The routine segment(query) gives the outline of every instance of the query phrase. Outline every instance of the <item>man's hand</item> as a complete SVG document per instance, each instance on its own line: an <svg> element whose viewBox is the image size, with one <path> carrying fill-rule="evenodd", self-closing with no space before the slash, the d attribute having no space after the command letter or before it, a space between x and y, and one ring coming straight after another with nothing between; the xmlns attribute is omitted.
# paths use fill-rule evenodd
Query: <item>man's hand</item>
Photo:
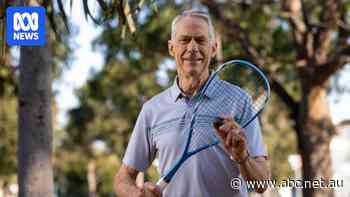
<svg viewBox="0 0 350 197"><path fill-rule="evenodd" d="M271 176L270 167L269 163L266 157L262 156L249 157L247 140L246 138L245 131L231 118L227 117L223 117L218 119L218 121L214 122L214 126L220 137L225 148L229 155L233 157L233 159L239 163L240 171L245 180L269 180ZM255 187L255 191L259 193L263 193L268 187Z"/></svg>
<svg viewBox="0 0 350 197"><path fill-rule="evenodd" d="M153 183L149 182L146 182L140 186L137 186L135 183L137 175L140 172L135 169L124 164L123 164L116 175L115 174L114 187L115 191L118 196L123 197L160 197L162 196L161 192L157 186Z"/></svg>
<svg viewBox="0 0 350 197"><path fill-rule="evenodd" d="M151 182L145 182L143 186L143 190L145 195L145 197L161 197L162 195L161 191L159 189L156 184L155 184Z"/></svg>
<svg viewBox="0 0 350 197"><path fill-rule="evenodd" d="M235 161L240 162L244 160L248 157L247 144L247 142L244 129L240 128L240 127L232 118L226 117L222 117L218 122L214 123L214 126L216 130L221 138L222 143L223 143L225 148L228 153Z"/></svg>

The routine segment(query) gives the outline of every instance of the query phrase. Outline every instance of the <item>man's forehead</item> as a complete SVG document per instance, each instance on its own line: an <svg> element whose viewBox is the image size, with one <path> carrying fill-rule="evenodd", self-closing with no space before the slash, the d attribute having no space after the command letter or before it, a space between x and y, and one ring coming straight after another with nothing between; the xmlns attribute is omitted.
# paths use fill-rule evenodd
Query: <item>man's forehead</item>
<svg viewBox="0 0 350 197"><path fill-rule="evenodd" d="M180 19L179 20L176 25L177 27L180 26L191 25L198 26L202 26L208 28L208 24L206 20L201 17L197 16L185 16Z"/></svg>
<svg viewBox="0 0 350 197"><path fill-rule="evenodd" d="M179 36L200 36L207 37L208 35L209 30L207 22L203 19L199 17L191 16L187 16L181 19L180 19L176 25L176 34Z"/></svg>

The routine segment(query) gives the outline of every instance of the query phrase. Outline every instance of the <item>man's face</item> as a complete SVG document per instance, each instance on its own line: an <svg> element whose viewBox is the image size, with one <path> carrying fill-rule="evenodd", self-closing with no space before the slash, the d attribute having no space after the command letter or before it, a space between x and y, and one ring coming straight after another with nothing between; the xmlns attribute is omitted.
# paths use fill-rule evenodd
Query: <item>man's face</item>
<svg viewBox="0 0 350 197"><path fill-rule="evenodd" d="M180 76L191 77L200 77L204 72L209 70L210 59L214 57L216 53L216 42L212 40L209 40L209 30L207 22L203 19L199 17L192 16L188 16L179 20L176 25L176 33L174 38L168 42L169 50L170 55L174 57L176 62L177 67L177 71Z"/></svg>

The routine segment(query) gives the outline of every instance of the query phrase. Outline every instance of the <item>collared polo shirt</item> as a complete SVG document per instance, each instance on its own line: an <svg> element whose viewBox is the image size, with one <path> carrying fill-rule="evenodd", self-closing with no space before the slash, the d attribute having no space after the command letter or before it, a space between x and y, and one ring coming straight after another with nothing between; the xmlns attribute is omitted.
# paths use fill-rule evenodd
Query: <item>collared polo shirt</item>
<svg viewBox="0 0 350 197"><path fill-rule="evenodd" d="M188 128L196 104L199 100L199 93L191 98L183 96L175 80L173 85L169 88L152 98L144 104L137 120L126 151L123 159L123 163L139 171L145 171L152 163L157 156L159 160L159 169L161 176L168 170L181 155L184 144L187 138ZM163 197L211 197L215 196L226 197L243 197L247 196L246 186L243 180L239 189L232 188L230 184L231 180L238 177L242 179L239 169L239 165L235 162L231 160L224 150L223 144L219 144L210 148L206 149L191 157L181 166L163 193ZM232 115L237 122L241 123L253 116L253 111L249 109L250 99L246 93L239 88L215 77L204 94L203 100L196 113L194 129L215 132L212 124L217 116L224 115ZM245 129L248 145L248 150L251 156L267 156L259 125L258 120L253 120Z"/></svg>

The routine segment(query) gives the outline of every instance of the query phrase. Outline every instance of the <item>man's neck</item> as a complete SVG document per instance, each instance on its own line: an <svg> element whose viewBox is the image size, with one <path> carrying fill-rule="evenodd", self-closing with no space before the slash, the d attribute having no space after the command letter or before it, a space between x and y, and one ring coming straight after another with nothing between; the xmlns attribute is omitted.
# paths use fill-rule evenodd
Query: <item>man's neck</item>
<svg viewBox="0 0 350 197"><path fill-rule="evenodd" d="M209 71L206 71L206 72L199 76L179 76L178 79L178 85L182 92L187 96L191 97L195 95L205 83L209 77Z"/></svg>

